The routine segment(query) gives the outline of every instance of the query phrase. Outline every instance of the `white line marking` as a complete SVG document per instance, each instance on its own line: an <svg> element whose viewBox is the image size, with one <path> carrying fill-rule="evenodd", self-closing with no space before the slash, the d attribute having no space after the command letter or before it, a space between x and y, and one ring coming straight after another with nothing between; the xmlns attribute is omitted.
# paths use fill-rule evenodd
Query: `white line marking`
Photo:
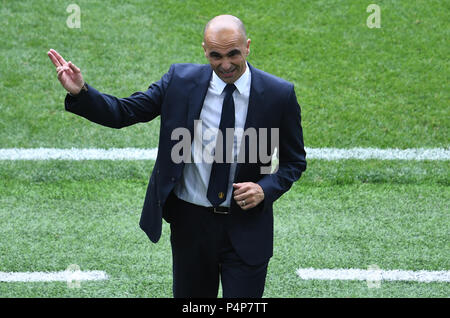
<svg viewBox="0 0 450 318"><path fill-rule="evenodd" d="M373 270L351 269L327 269L301 268L297 270L297 274L301 279L308 280L316 279L317 280L351 280L374 281L378 280L397 281L435 282L450 282L450 271L427 271L423 270L419 271L395 270Z"/></svg>
<svg viewBox="0 0 450 318"><path fill-rule="evenodd" d="M0 160L156 160L158 149L156 148L147 149L141 148L112 148L108 149L82 148L61 149L53 148L31 148L27 149L19 148L6 148L0 150ZM386 160L450 160L450 149L438 148L434 148L390 149L364 148L352 148L348 149L328 148L306 148L307 155L307 159L340 160L350 159L365 160L371 159Z"/></svg>
<svg viewBox="0 0 450 318"><path fill-rule="evenodd" d="M72 280L82 281L91 280L108 280L108 275L103 271L62 271L58 272L0 272L0 282L41 282L62 281L66 282Z"/></svg>
<svg viewBox="0 0 450 318"><path fill-rule="evenodd" d="M157 152L157 148L150 149L128 148L94 149L79 149L75 148L67 149L45 148L33 148L29 149L13 148L7 149L0 149L0 160L156 160Z"/></svg>
<svg viewBox="0 0 450 318"><path fill-rule="evenodd" d="M307 154L307 158L314 159L335 160L350 159L369 160L367 159L390 160L450 160L450 149L438 148L422 148L400 149L389 149L367 148L352 148L348 149L328 148L310 148L306 150Z"/></svg>

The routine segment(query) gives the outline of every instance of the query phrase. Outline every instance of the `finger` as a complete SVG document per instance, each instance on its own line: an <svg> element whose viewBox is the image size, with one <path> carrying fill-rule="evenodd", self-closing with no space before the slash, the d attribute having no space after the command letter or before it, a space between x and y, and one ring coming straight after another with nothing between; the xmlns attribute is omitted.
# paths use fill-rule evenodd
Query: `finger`
<svg viewBox="0 0 450 318"><path fill-rule="evenodd" d="M52 49L49 51L54 55L61 65L63 65L67 63L64 59L56 50Z"/></svg>
<svg viewBox="0 0 450 318"><path fill-rule="evenodd" d="M245 205L244 206L244 201L242 200L236 200L236 204L242 209L244 209ZM246 202L245 202L246 204L248 203Z"/></svg>
<svg viewBox="0 0 450 318"><path fill-rule="evenodd" d="M59 80L61 80L62 76L65 71L64 69L60 69L57 74L58 81Z"/></svg>
<svg viewBox="0 0 450 318"><path fill-rule="evenodd" d="M74 73L73 71L69 66L65 65L64 67L63 65L64 70L71 75L75 74Z"/></svg>
<svg viewBox="0 0 450 318"><path fill-rule="evenodd" d="M239 195L248 191L250 187L249 185L243 185L232 193L235 195Z"/></svg>
<svg viewBox="0 0 450 318"><path fill-rule="evenodd" d="M262 202L261 198L259 198L255 196L252 197L246 200L245 201L246 204L243 207L243 209L248 210L246 209L251 209L257 206L258 205Z"/></svg>
<svg viewBox="0 0 450 318"><path fill-rule="evenodd" d="M70 61L68 62L69 66L74 73L79 73L82 71L77 67Z"/></svg>
<svg viewBox="0 0 450 318"><path fill-rule="evenodd" d="M247 201L245 206L241 206L242 209L244 210L248 210L254 208L256 206L255 202L253 202L249 204L247 204Z"/></svg>
<svg viewBox="0 0 450 318"><path fill-rule="evenodd" d="M65 71L69 73L72 73L72 70L67 66L58 66L60 67L56 67L58 68L56 69L58 73L61 69L62 70Z"/></svg>
<svg viewBox="0 0 450 318"><path fill-rule="evenodd" d="M67 63L63 57L55 50L54 49L50 49L50 51L53 55L58 61L61 65L63 65Z"/></svg>
<svg viewBox="0 0 450 318"><path fill-rule="evenodd" d="M50 59L54 65L56 67L61 66L61 65L54 55L50 51L48 52L47 53L47 54Z"/></svg>
<svg viewBox="0 0 450 318"><path fill-rule="evenodd" d="M249 193L245 192L245 193L239 195L235 195L233 198L238 202L242 201L243 200L247 200L251 197Z"/></svg>
<svg viewBox="0 0 450 318"><path fill-rule="evenodd" d="M61 66L57 68L59 69L57 75L58 79L61 79L61 75L62 76L64 72L70 72L68 73L73 72L66 66Z"/></svg>
<svg viewBox="0 0 450 318"><path fill-rule="evenodd" d="M241 207L245 207L251 205L256 205L257 199L253 197L249 197L246 199L240 200L236 200L236 204L240 206Z"/></svg>

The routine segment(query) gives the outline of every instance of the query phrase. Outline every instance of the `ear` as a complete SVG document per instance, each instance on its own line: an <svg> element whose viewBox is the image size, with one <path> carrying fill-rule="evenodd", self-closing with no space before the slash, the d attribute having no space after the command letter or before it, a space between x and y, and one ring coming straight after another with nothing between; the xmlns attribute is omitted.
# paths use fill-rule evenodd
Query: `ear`
<svg viewBox="0 0 450 318"><path fill-rule="evenodd" d="M202 46L204 50L205 57L207 57L206 48L205 42L202 42Z"/></svg>
<svg viewBox="0 0 450 318"><path fill-rule="evenodd" d="M250 51L250 47L251 39L249 39L247 40L246 51L247 55L249 55Z"/></svg>

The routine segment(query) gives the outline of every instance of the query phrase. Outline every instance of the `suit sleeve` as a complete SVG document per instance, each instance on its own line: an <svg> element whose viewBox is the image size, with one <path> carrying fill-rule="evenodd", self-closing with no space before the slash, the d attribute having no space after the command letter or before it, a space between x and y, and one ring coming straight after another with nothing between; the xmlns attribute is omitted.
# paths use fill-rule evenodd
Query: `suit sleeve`
<svg viewBox="0 0 450 318"><path fill-rule="evenodd" d="M302 126L301 125L301 110L295 94L294 88L292 87L282 118L282 123L280 126L278 157L279 155L279 166L276 173L265 175L258 183L262 188L264 192L264 209L269 203L270 205L284 193L290 189L293 183L300 178L302 172L306 170L306 153L304 147Z"/></svg>
<svg viewBox="0 0 450 318"><path fill-rule="evenodd" d="M88 91L81 93L75 97L67 94L65 100L65 109L68 111L83 117L91 121L101 125L113 128L120 128L132 125L139 122L148 122L161 114L161 108L173 71L173 65L168 72L158 81L150 85L146 92L137 92L126 98L119 98L106 94L101 93L92 86L88 85Z"/></svg>

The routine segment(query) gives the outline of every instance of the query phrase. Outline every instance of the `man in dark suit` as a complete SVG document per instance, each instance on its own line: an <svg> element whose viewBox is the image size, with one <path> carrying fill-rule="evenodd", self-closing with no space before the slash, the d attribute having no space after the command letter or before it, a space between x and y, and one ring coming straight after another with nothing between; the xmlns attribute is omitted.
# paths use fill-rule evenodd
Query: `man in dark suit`
<svg viewBox="0 0 450 318"><path fill-rule="evenodd" d="M205 27L203 47L209 65L174 64L160 80L150 85L146 92L137 92L127 98L119 98L99 92L83 80L80 69L70 62L66 62L55 50L49 50L48 55L56 67L59 81L68 92L65 101L65 109L107 127L119 128L161 117L158 153L148 187L139 225L153 243L160 239L163 218L170 224L173 268L173 292L175 297L217 297L220 280L224 297L262 297L269 260L273 252L273 203L299 179L306 166L300 110L292 84L286 81L252 67L247 61L250 45L244 26L238 18L228 15L212 18ZM272 155L274 139L280 164L274 173L265 172L272 162L253 156L267 150L264 146L270 144L269 151ZM174 159L174 149L181 144L175 133L180 128L189 133L188 147L181 150L182 161ZM197 160L212 144L213 161ZM252 128L258 140L251 140L252 134L247 134ZM226 133L227 129L233 129L231 134Z"/></svg>

